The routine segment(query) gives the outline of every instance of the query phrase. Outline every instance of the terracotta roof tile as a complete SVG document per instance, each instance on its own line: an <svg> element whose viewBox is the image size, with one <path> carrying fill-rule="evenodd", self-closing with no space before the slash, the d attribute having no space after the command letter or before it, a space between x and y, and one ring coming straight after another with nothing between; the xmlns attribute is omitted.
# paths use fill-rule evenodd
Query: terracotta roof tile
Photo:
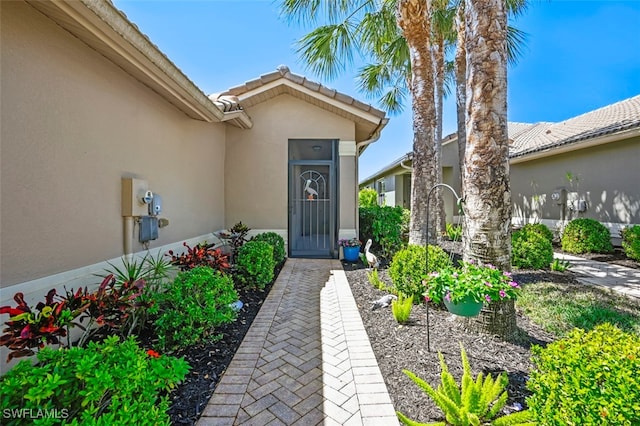
<svg viewBox="0 0 640 426"><path fill-rule="evenodd" d="M514 141L510 151L511 158L517 157L538 151L553 148L623 131L640 128L640 95L633 97L557 123L538 123L526 130L510 136Z"/></svg>
<svg viewBox="0 0 640 426"><path fill-rule="evenodd" d="M280 65L276 71L264 74L257 78L246 82L244 84L233 87L222 93L224 95L230 95L241 96L241 95L280 78L284 78L292 82L302 86L310 90L321 94L335 100L354 107L371 114L381 119L385 117L385 112L377 109L370 105L359 101L350 96L333 89L324 86L317 82L309 80L303 76L291 72L288 67L284 65Z"/></svg>

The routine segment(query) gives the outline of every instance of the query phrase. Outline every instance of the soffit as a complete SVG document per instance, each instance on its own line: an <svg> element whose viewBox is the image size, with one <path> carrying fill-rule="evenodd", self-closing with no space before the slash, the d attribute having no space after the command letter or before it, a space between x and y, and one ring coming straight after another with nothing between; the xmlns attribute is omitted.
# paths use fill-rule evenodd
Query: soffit
<svg viewBox="0 0 640 426"><path fill-rule="evenodd" d="M210 122L225 121L225 114L191 81L133 24L107 0L43 1L25 0L32 6L89 46L110 60L136 79L150 88L187 115L193 119Z"/></svg>

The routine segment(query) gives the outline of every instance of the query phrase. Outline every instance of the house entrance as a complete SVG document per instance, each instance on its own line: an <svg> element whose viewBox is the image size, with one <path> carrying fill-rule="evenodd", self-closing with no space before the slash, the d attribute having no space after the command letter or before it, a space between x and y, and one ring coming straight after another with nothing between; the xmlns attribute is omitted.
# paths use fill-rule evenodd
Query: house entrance
<svg viewBox="0 0 640 426"><path fill-rule="evenodd" d="M336 206L335 141L327 140L290 140L289 145L289 225L288 229L289 241L289 257L322 257L329 258L333 257L336 250L337 231L336 220Z"/></svg>

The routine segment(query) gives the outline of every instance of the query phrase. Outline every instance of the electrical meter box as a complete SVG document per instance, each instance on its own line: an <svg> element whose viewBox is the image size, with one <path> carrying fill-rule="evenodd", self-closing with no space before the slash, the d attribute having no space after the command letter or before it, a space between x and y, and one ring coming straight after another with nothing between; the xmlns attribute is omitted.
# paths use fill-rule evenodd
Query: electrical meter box
<svg viewBox="0 0 640 426"><path fill-rule="evenodd" d="M146 180L134 178L122 178L122 216L128 217L133 216L144 216L148 215L148 205L143 200L144 197L148 190L148 184Z"/></svg>
<svg viewBox="0 0 640 426"><path fill-rule="evenodd" d="M565 188L559 187L554 190L551 194L551 198L553 202L557 205L562 205L566 204L567 198L567 192Z"/></svg>

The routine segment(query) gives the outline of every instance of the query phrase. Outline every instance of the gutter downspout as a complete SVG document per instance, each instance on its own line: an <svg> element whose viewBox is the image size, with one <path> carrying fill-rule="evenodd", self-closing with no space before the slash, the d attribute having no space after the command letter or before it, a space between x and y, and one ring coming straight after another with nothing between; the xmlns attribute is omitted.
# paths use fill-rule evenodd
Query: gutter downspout
<svg viewBox="0 0 640 426"><path fill-rule="evenodd" d="M382 128L388 123L389 119L383 117L380 121L374 130L371 134L369 139L356 143L356 182L358 181L357 176L359 176L359 157L362 149L366 148L370 144L376 142L380 137ZM359 214L356 214L355 220L357 237L359 237ZM359 206L359 191L356 191L355 198L355 206Z"/></svg>

